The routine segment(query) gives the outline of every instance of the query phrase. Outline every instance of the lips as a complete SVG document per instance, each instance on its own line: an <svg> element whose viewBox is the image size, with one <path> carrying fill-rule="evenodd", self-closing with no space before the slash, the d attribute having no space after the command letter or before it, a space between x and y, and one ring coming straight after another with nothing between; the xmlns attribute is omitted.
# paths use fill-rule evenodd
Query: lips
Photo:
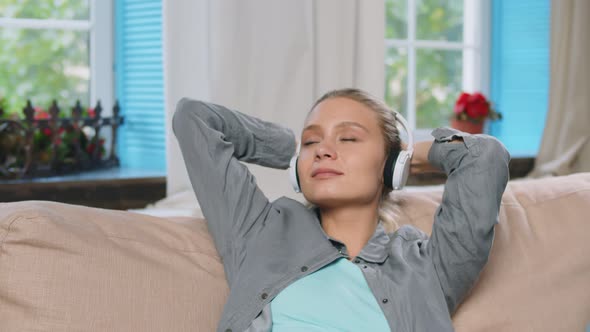
<svg viewBox="0 0 590 332"><path fill-rule="evenodd" d="M314 170L311 175L313 177L329 177L333 176L342 175L343 173L334 169L326 168L319 168L315 170Z"/></svg>

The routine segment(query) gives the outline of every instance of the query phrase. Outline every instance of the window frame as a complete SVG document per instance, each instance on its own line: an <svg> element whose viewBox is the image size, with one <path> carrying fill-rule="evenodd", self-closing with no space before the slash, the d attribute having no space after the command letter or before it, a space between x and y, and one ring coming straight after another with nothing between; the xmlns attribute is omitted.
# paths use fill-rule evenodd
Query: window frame
<svg viewBox="0 0 590 332"><path fill-rule="evenodd" d="M479 91L489 97L490 91L490 73L491 17L492 13L491 6L491 0L463 0L463 37L461 42L433 40L416 40L416 33L417 15L416 8L417 0L406 0L407 30L407 35L405 39L385 39L386 53L392 48L405 48L407 52L407 58L408 70L406 86L407 92L407 120L415 140L433 140L430 134L433 128L416 128L416 50L420 49L439 50L463 50L462 90L471 92ZM449 124L440 124L444 126Z"/></svg>
<svg viewBox="0 0 590 332"><path fill-rule="evenodd" d="M112 106L114 102L113 45L114 40L113 35L113 0L89 0L90 13L89 20L47 19L15 18L0 17L0 28L37 29L75 30L80 31L88 31L90 38L89 66L90 74L89 87L90 105L94 106L99 99L103 108L103 116L108 116L112 115ZM105 146L109 146L107 141Z"/></svg>

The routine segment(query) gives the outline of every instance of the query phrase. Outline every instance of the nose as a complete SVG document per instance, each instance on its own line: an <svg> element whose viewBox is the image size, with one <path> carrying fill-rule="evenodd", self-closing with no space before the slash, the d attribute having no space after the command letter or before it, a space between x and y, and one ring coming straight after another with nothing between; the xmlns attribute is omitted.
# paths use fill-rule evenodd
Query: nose
<svg viewBox="0 0 590 332"><path fill-rule="evenodd" d="M323 158L335 159L337 155L335 149L333 149L330 145L325 143L325 141L320 143L316 146L315 155L315 159L318 160L325 159Z"/></svg>

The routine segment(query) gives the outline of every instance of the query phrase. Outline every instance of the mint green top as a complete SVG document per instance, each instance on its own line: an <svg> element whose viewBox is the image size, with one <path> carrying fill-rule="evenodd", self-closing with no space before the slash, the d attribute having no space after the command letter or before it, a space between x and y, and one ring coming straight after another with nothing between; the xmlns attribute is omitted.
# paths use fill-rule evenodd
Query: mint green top
<svg viewBox="0 0 590 332"><path fill-rule="evenodd" d="M375 297L371 291L359 266L354 264L343 256L317 271L306 276L292 283L278 294L271 302L272 332L329 331L371 331L375 332L384 331L390 331L386 318Z"/></svg>

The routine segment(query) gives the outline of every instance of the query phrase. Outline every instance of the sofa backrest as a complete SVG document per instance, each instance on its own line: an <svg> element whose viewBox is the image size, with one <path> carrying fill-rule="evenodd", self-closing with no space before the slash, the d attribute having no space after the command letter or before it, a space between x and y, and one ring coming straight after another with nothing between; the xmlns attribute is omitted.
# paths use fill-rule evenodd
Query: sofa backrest
<svg viewBox="0 0 590 332"><path fill-rule="evenodd" d="M42 201L26 201L0 204L0 331L214 331L228 292L223 268L203 220L180 218L174 221L130 212L92 208Z"/></svg>
<svg viewBox="0 0 590 332"><path fill-rule="evenodd" d="M12 203L0 203L0 331L40 330L55 331L214 331L228 293L223 268L203 219L183 217L175 218L159 218L129 212L93 208L43 201L28 201ZM490 258L477 283L452 318L457 331L583 331L590 318L590 172L561 177L510 182L502 200L500 218ZM400 223L412 224L431 234L434 213L441 199L442 192L434 190L429 192L400 192Z"/></svg>
<svg viewBox="0 0 590 332"><path fill-rule="evenodd" d="M454 314L453 321L456 331L585 331L586 326L590 327L590 173L581 173L568 176L531 180L510 181L502 199L499 224L495 228L496 232L489 260L477 283ZM401 194L402 205L403 223L412 224L431 234L434 213L442 197L442 192Z"/></svg>

